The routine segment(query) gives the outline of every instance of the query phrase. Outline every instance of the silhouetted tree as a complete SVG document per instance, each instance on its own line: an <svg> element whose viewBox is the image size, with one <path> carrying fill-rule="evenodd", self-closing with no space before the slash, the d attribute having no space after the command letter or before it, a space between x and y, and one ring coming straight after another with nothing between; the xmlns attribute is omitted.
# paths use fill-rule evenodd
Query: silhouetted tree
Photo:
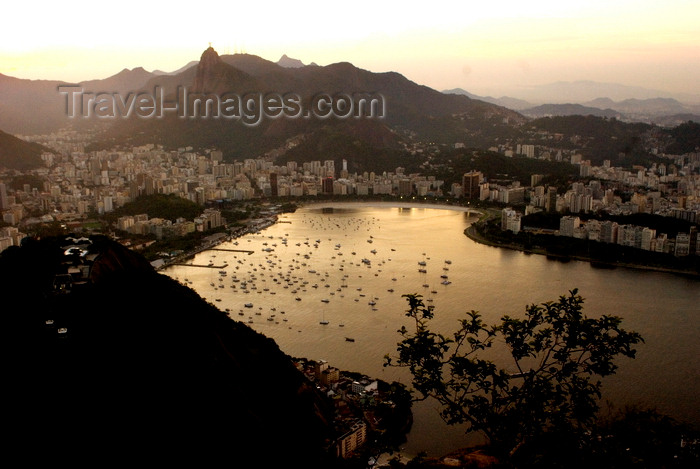
<svg viewBox="0 0 700 469"><path fill-rule="evenodd" d="M503 316L499 324L487 326L478 312L472 311L459 321L459 328L450 338L429 329L429 324L434 315L433 307L426 307L420 295L404 295L410 304L406 315L416 322L413 331L403 327L398 331L404 339L397 346L398 356L385 356L385 366L408 367L413 377L414 399L435 398L441 405L441 415L448 424L467 424L468 431L480 431L488 437L492 449L504 460L516 460L544 444L556 451L571 447L577 447L595 422L601 386L600 377L615 373L614 359L619 355L634 358L634 345L644 341L639 334L622 330L620 317L604 315L598 319L587 318L582 312L583 299L574 288L568 296L560 296L559 301L527 306L524 319ZM505 369L482 356L487 348L502 344L508 347L513 363Z"/></svg>

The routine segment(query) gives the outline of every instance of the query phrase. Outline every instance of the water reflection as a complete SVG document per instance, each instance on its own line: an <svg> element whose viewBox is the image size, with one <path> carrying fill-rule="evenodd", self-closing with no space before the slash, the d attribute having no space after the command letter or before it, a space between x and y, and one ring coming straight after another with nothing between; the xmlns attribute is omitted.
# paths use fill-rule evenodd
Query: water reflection
<svg viewBox="0 0 700 469"><path fill-rule="evenodd" d="M284 216L283 222L219 247L223 249L250 249L252 254L229 251L207 251L196 256L192 264L206 264L216 256L216 264L227 263L225 277L216 269L177 266L166 269L166 274L193 282L191 286L203 297L274 340L288 355L327 360L338 368L361 372L389 381L411 382L405 370L382 367L384 355L394 351L399 337L396 331L406 323L404 293L420 293L435 306L435 328L448 333L456 328L459 317L471 309L480 311L487 322L496 322L503 314L522 315L527 304L553 300L577 287L586 301L584 307L587 315L615 314L623 317L625 328L640 332L646 341L635 360L621 360L618 374L605 380L605 398L620 403L645 403L678 417L700 422L695 392L700 383L697 306L700 302L698 281L668 274L623 269L601 270L579 261L559 263L540 256L475 244L464 235L464 229L478 217L457 210L336 204L325 208L311 205ZM463 429L446 427L437 415L434 404L428 401L416 407L416 423L406 446L408 452L426 451L435 456L465 444Z"/></svg>

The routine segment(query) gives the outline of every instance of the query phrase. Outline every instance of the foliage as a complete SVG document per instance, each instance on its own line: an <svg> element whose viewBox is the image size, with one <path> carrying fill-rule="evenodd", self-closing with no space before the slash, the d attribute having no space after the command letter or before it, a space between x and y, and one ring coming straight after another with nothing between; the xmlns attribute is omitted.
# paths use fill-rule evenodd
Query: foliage
<svg viewBox="0 0 700 469"><path fill-rule="evenodd" d="M43 191L45 178L32 174L18 174L13 176L11 180L10 187L14 190L24 190L24 186L25 184L29 185L30 189L35 188L41 191Z"/></svg>
<svg viewBox="0 0 700 469"><path fill-rule="evenodd" d="M603 465L609 467L658 467L695 468L700 467L700 436L697 430L686 424L678 422L654 409L643 408L636 406L630 406L602 418L593 434L592 442L596 442L588 449L591 456L591 467L599 467Z"/></svg>
<svg viewBox="0 0 700 469"><path fill-rule="evenodd" d="M151 218L163 218L173 221L180 217L191 220L200 215L204 209L201 206L187 199L171 194L154 194L150 195L141 196L110 213L105 217L115 221L120 217L130 215L136 215L145 213Z"/></svg>
<svg viewBox="0 0 700 469"><path fill-rule="evenodd" d="M573 213L569 215L578 216L582 221L594 220L615 222L619 225L630 225L646 227L656 230L659 233L665 233L671 237L675 237L679 233L688 233L692 226L697 226L697 224L688 221L673 217L647 213L636 213L628 215L615 215L600 211L600 212ZM542 211L526 215L522 218L522 226L545 228L558 230L560 226L560 222L562 214L558 213L551 213Z"/></svg>
<svg viewBox="0 0 700 469"><path fill-rule="evenodd" d="M561 186L565 187L569 185L571 180L576 179L579 171L577 167L566 162L549 161L521 156L508 157L499 153L466 149L458 149L441 153L433 160L433 164L444 165L443 170L433 174L439 179L444 180L447 187L453 183L462 183L462 177L464 173L474 170L482 172L488 180L506 180L519 181L522 185L529 186L532 174L541 174L545 176L541 184Z"/></svg>
<svg viewBox="0 0 700 469"><path fill-rule="evenodd" d="M14 169L21 171L34 169L42 166L41 154L45 151L49 152L49 149L39 144L22 140L0 130L0 168Z"/></svg>
<svg viewBox="0 0 700 469"><path fill-rule="evenodd" d="M642 135L650 129L650 124L623 122L613 118L611 119L593 116L571 115L573 116L556 116L537 119L529 123L532 129L538 131L542 130L554 134L561 134L566 138L559 143L563 148L574 149L580 152L585 159L589 159L595 164L599 164L606 159L614 161L616 166L620 164L620 155L627 155L630 163L644 157L648 157L648 152L644 151Z"/></svg>
<svg viewBox="0 0 700 469"><path fill-rule="evenodd" d="M467 424L468 431L481 431L487 436L494 451L502 457L514 457L554 435L561 441L575 442L590 429L595 419L601 387L600 377L615 373L614 359L619 355L634 358L634 345L643 341L639 334L622 330L620 317L604 315L598 319L587 318L582 312L583 300L574 288L568 296L560 296L559 301L527 306L524 319L503 316L497 325L487 326L478 312L472 311L459 321L459 328L450 338L429 329L429 324L434 315L433 307L426 307L420 295L404 295L410 304L406 315L415 321L415 331L403 327L398 331L404 339L397 346L398 356L385 358L385 366L408 367L413 377L413 384L420 400L434 397L441 405L441 415L448 424ZM509 367L501 368L494 362L480 356L495 344L505 343L513 361Z"/></svg>
<svg viewBox="0 0 700 469"><path fill-rule="evenodd" d="M669 131L674 141L667 149L668 152L674 154L682 154L697 151L700 147L700 123L689 121L674 128Z"/></svg>

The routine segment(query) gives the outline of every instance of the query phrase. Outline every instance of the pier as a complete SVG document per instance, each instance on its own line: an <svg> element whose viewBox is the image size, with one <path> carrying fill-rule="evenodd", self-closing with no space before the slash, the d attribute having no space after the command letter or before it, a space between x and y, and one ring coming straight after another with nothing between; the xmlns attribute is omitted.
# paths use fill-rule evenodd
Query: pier
<svg viewBox="0 0 700 469"><path fill-rule="evenodd" d="M255 251L251 250L232 249L218 248L212 248L207 250L216 251L236 252L241 252L249 254L250 256Z"/></svg>
<svg viewBox="0 0 700 469"><path fill-rule="evenodd" d="M174 265L192 267L212 268L221 270L227 268L228 264L221 265L205 264L200 264L178 263L172 263L168 265Z"/></svg>

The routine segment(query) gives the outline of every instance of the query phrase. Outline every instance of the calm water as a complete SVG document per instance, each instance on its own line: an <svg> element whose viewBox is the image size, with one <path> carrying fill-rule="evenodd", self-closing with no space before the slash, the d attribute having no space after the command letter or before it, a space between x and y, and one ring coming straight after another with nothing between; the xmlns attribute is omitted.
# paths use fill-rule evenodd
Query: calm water
<svg viewBox="0 0 700 469"><path fill-rule="evenodd" d="M222 249L253 250L253 254L209 250L194 257L192 264L228 265L222 278L218 268L172 266L163 273L188 282L201 296L258 331L274 339L285 353L294 356L327 360L332 366L373 376L389 381L410 382L410 377L404 369L382 367L384 355L394 352L400 337L396 331L403 325L411 326L404 314L408 305L401 294L420 293L435 306L434 328L448 333L456 328L459 316L472 309L480 311L488 323L496 322L503 314L523 315L526 305L554 300L576 287L585 300L584 309L590 318L605 314L622 316L625 329L639 331L647 342L639 346L636 360L620 359L618 373L604 382L604 398L618 406L633 403L654 407L677 418L700 424L700 408L696 395L700 382L700 345L700 281L670 274L621 269L597 269L584 262L561 263L539 256L480 245L469 240L462 231L478 218L458 210L339 203L332 205L309 205L279 219L283 221L260 232L218 246ZM437 456L470 442L460 428L448 427L441 422L434 403L426 402L414 407L415 422L404 451L409 455L424 451Z"/></svg>

